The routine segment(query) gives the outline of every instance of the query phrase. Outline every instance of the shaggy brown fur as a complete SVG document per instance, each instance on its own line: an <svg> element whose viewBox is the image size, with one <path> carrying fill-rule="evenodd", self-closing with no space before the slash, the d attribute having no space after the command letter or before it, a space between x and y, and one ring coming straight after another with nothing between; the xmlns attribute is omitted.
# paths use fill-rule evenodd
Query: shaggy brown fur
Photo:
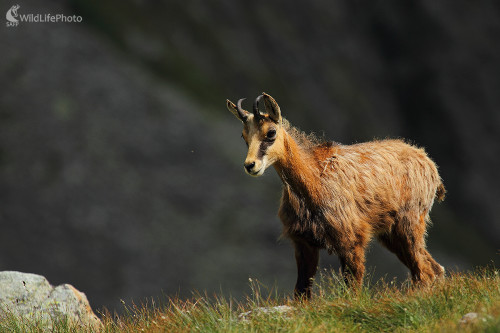
<svg viewBox="0 0 500 333"><path fill-rule="evenodd" d="M284 226L283 234L294 242L298 272L298 277L295 289L296 296L310 297L312 281L317 269L320 248L338 254L347 282L358 286L362 283L365 267L365 251L371 238L375 237L409 268L414 282L427 284L444 274L444 270L426 250L425 242L426 228L430 221L429 214L435 199L444 200L445 190L435 164L423 150L398 140L383 140L351 145L321 142L293 128L283 119L278 105L269 95L263 94L267 115L253 115L246 111L238 113L235 105L228 101L228 107L244 124L243 136L250 149L244 166L250 175L261 175L269 165L273 165L284 184L279 216ZM276 134L274 140L269 140L270 130L275 130Z"/></svg>

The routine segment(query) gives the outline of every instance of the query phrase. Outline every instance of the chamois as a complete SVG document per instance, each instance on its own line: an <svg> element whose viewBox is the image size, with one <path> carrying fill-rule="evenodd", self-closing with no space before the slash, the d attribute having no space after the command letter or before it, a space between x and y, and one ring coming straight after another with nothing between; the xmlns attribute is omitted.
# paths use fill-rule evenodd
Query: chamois
<svg viewBox="0 0 500 333"><path fill-rule="evenodd" d="M254 101L252 113L241 108L242 98L236 105L227 99L227 107L243 124L242 136L249 149L243 168L251 176L261 176L267 167L273 165L284 185L278 214L283 224L283 236L290 238L294 245L298 276L294 291L297 298L311 298L312 280L317 271L320 248L338 255L345 281L356 288L361 285L365 269L365 251L370 240L374 236L410 269L413 282L420 284L428 284L444 274L444 268L435 261L426 249L425 238L430 212L435 199L442 201L446 192L436 166L423 149L412 146L400 140L380 140L350 145L343 145L332 142L323 142L292 127L286 119L282 118L280 107L272 97L264 93ZM265 113L260 112L258 103L264 101Z"/></svg>

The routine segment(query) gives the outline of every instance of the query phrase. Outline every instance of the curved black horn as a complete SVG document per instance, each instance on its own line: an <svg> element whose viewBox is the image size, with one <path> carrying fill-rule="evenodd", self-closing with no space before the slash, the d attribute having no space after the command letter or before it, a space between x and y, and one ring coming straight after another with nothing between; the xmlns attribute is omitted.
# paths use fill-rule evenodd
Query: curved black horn
<svg viewBox="0 0 500 333"><path fill-rule="evenodd" d="M239 115L242 120L246 120L247 116L244 110L243 110L241 105L242 101L246 99L247 98L242 98L238 100L237 105L237 111Z"/></svg>
<svg viewBox="0 0 500 333"><path fill-rule="evenodd" d="M262 118L262 114L261 116L258 105L260 100L263 96L264 95L259 95L254 102L253 107L253 111L254 115L257 120L261 118Z"/></svg>

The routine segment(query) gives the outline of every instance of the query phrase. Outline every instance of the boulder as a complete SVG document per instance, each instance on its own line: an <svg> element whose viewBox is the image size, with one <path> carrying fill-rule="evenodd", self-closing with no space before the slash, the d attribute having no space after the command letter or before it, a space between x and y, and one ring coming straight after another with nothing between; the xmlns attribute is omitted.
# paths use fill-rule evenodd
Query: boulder
<svg viewBox="0 0 500 333"><path fill-rule="evenodd" d="M69 324L88 328L94 330L99 330L102 324L98 317L94 314L84 293L80 292L70 284L63 284L55 287L50 284L45 277L34 274L11 271L4 271L0 273L0 323L9 318L16 318L20 325L36 325L51 330L54 323L61 322Z"/></svg>

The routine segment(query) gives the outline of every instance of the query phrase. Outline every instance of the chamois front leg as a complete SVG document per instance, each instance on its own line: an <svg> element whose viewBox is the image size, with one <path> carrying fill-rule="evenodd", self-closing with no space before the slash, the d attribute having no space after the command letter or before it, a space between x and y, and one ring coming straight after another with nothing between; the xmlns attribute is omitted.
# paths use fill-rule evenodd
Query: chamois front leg
<svg viewBox="0 0 500 333"><path fill-rule="evenodd" d="M317 271L319 259L319 248L310 245L304 241L300 240L294 240L296 264L297 262L298 276L294 291L296 299L301 299L304 297L310 300L311 296L311 291L314 277Z"/></svg>

